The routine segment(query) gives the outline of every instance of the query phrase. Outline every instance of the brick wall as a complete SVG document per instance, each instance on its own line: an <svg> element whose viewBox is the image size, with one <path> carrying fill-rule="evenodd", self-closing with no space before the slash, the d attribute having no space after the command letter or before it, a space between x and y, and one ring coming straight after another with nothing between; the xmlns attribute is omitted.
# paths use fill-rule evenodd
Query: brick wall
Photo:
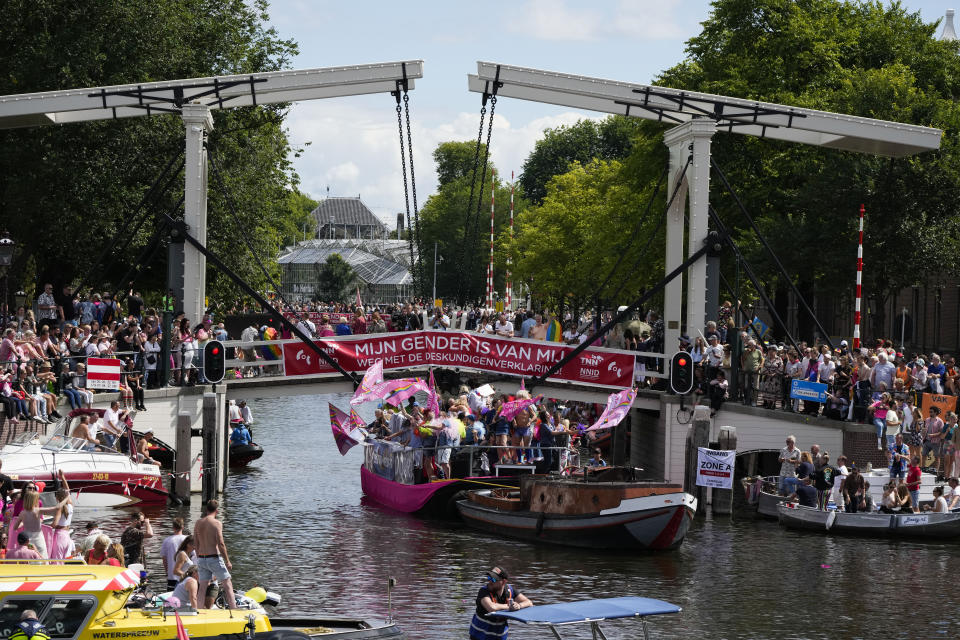
<svg viewBox="0 0 960 640"><path fill-rule="evenodd" d="M12 424L10 420L3 414L2 409L0 409L0 445L4 445L10 442L18 435L25 432L37 432L41 434L45 434L47 425L33 422L28 420L21 420L16 424Z"/></svg>
<svg viewBox="0 0 960 640"><path fill-rule="evenodd" d="M862 468L869 462L876 468L883 468L887 466L886 452L877 449L876 432L872 425L865 425L846 423L843 438L843 454L853 463ZM834 457L831 462L837 462Z"/></svg>

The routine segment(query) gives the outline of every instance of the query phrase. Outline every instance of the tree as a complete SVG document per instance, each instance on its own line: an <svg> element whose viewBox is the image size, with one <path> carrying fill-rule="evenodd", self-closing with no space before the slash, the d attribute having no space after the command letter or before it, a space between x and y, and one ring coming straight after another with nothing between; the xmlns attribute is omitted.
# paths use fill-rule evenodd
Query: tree
<svg viewBox="0 0 960 640"><path fill-rule="evenodd" d="M600 121L582 120L573 125L546 130L543 139L537 141L533 150L524 163L519 181L524 193L533 204L540 204L546 196L547 190L546 186L550 179L567 171L571 164L578 163L585 166L595 159L604 160L621 160L629 155L634 137L638 135L642 126L640 120L618 116L610 116Z"/></svg>
<svg viewBox="0 0 960 640"><path fill-rule="evenodd" d="M940 150L898 160L740 136L716 136L712 152L800 290L827 301L852 297L855 265L857 213L862 202L866 207L864 292L876 299L880 314L890 293L940 273L957 275L956 245L959 234L956 205L960 192L960 161L956 139L960 124L960 109L954 100L960 92L959 43L934 40L936 28L898 3L837 2L832 0L716 0L702 33L687 42L688 59L666 71L655 81L662 85L941 128L946 131ZM715 190L711 201L734 232L771 292L783 291L787 281L771 265L729 197ZM801 334L812 337L810 320L801 315Z"/></svg>
<svg viewBox="0 0 960 640"><path fill-rule="evenodd" d="M473 200L470 199L475 143L449 142L440 144L434 152L440 184L436 193L430 196L420 211L420 230L424 254L422 258L426 283L433 284L433 249L435 241L443 261L437 268L437 293L440 298L472 301L482 299L484 295L489 252L490 171L496 170L492 162L488 163L486 178L480 185L482 165L477 169L476 182L473 186ZM495 194L495 233L498 238L508 228L509 212L509 186L501 181L498 173ZM505 254L495 256L495 289L504 292L505 268ZM519 193L515 198L515 213L526 207L526 200ZM480 163L485 148L481 144Z"/></svg>
<svg viewBox="0 0 960 640"><path fill-rule="evenodd" d="M183 122L173 115L0 131L0 206L8 217L6 224L22 249L11 279L22 281L45 280L68 283L84 279L88 286L118 289L130 265L143 263L136 287L155 295L165 289L167 233L153 240L161 210L177 217L184 177L175 175L141 213L134 208L171 158L183 149ZM218 3L196 0L85 2L12 0L0 5L0 66L0 93L7 94L236 73L271 71L287 67L297 47L266 27L266 0L226 0ZM290 208L289 191L296 181L287 158L291 151L283 127L284 105L215 110L210 145L224 185L222 190L213 172L210 177L208 246L255 287L265 290L267 283L257 263L264 263L276 276L275 261L284 230L299 214ZM234 299L240 290L211 268L207 279L209 296L215 303ZM35 258L36 268L27 270L26 255ZM255 253L252 259L243 239L248 239Z"/></svg>
<svg viewBox="0 0 960 640"><path fill-rule="evenodd" d="M332 300L340 301L350 299L354 289L360 282L359 276L340 254L334 253L329 255L324 264L319 267L319 279L322 288Z"/></svg>

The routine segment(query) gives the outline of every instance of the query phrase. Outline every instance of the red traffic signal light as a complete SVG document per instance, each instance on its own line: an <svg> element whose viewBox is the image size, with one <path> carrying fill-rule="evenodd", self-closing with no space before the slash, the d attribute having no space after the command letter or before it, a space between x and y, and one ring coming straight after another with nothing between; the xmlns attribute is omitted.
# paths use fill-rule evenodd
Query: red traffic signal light
<svg viewBox="0 0 960 640"><path fill-rule="evenodd" d="M225 373L225 355L221 341L211 340L204 345L203 360L202 365L204 377L207 383L215 384L223 380Z"/></svg>
<svg viewBox="0 0 960 640"><path fill-rule="evenodd" d="M671 389L675 394L684 395L688 393L692 390L694 382L693 364L688 352L682 351L675 353L671 360L670 375L670 385Z"/></svg>

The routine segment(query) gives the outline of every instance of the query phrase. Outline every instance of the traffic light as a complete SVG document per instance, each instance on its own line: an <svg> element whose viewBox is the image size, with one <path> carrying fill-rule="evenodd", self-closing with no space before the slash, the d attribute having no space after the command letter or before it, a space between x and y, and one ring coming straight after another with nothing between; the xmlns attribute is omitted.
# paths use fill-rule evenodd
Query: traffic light
<svg viewBox="0 0 960 640"><path fill-rule="evenodd" d="M684 395L688 393L692 390L694 382L694 366L690 354L685 351L678 351L672 358L670 372L670 385L673 392L679 395Z"/></svg>
<svg viewBox="0 0 960 640"><path fill-rule="evenodd" d="M213 384L220 382L224 378L225 372L225 350L223 345L220 341L214 340L210 340L204 345L203 366L203 370L204 376L207 382Z"/></svg>

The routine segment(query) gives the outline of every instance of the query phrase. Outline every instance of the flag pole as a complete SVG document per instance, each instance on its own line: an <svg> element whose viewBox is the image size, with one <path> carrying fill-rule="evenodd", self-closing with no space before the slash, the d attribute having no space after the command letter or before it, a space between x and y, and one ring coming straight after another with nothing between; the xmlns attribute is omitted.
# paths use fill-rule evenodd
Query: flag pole
<svg viewBox="0 0 960 640"><path fill-rule="evenodd" d="M859 233L857 257L857 266L854 319L853 342L852 348L857 351L860 347L861 304L862 292L863 247L863 234L865 206L861 204L859 215Z"/></svg>
<svg viewBox="0 0 960 640"><path fill-rule="evenodd" d="M506 305L506 309L512 309L512 275L511 268L512 264L511 253L508 251L507 258L506 287L505 285ZM514 192L515 184L513 171L511 171L510 211L509 226L511 243L514 237Z"/></svg>

